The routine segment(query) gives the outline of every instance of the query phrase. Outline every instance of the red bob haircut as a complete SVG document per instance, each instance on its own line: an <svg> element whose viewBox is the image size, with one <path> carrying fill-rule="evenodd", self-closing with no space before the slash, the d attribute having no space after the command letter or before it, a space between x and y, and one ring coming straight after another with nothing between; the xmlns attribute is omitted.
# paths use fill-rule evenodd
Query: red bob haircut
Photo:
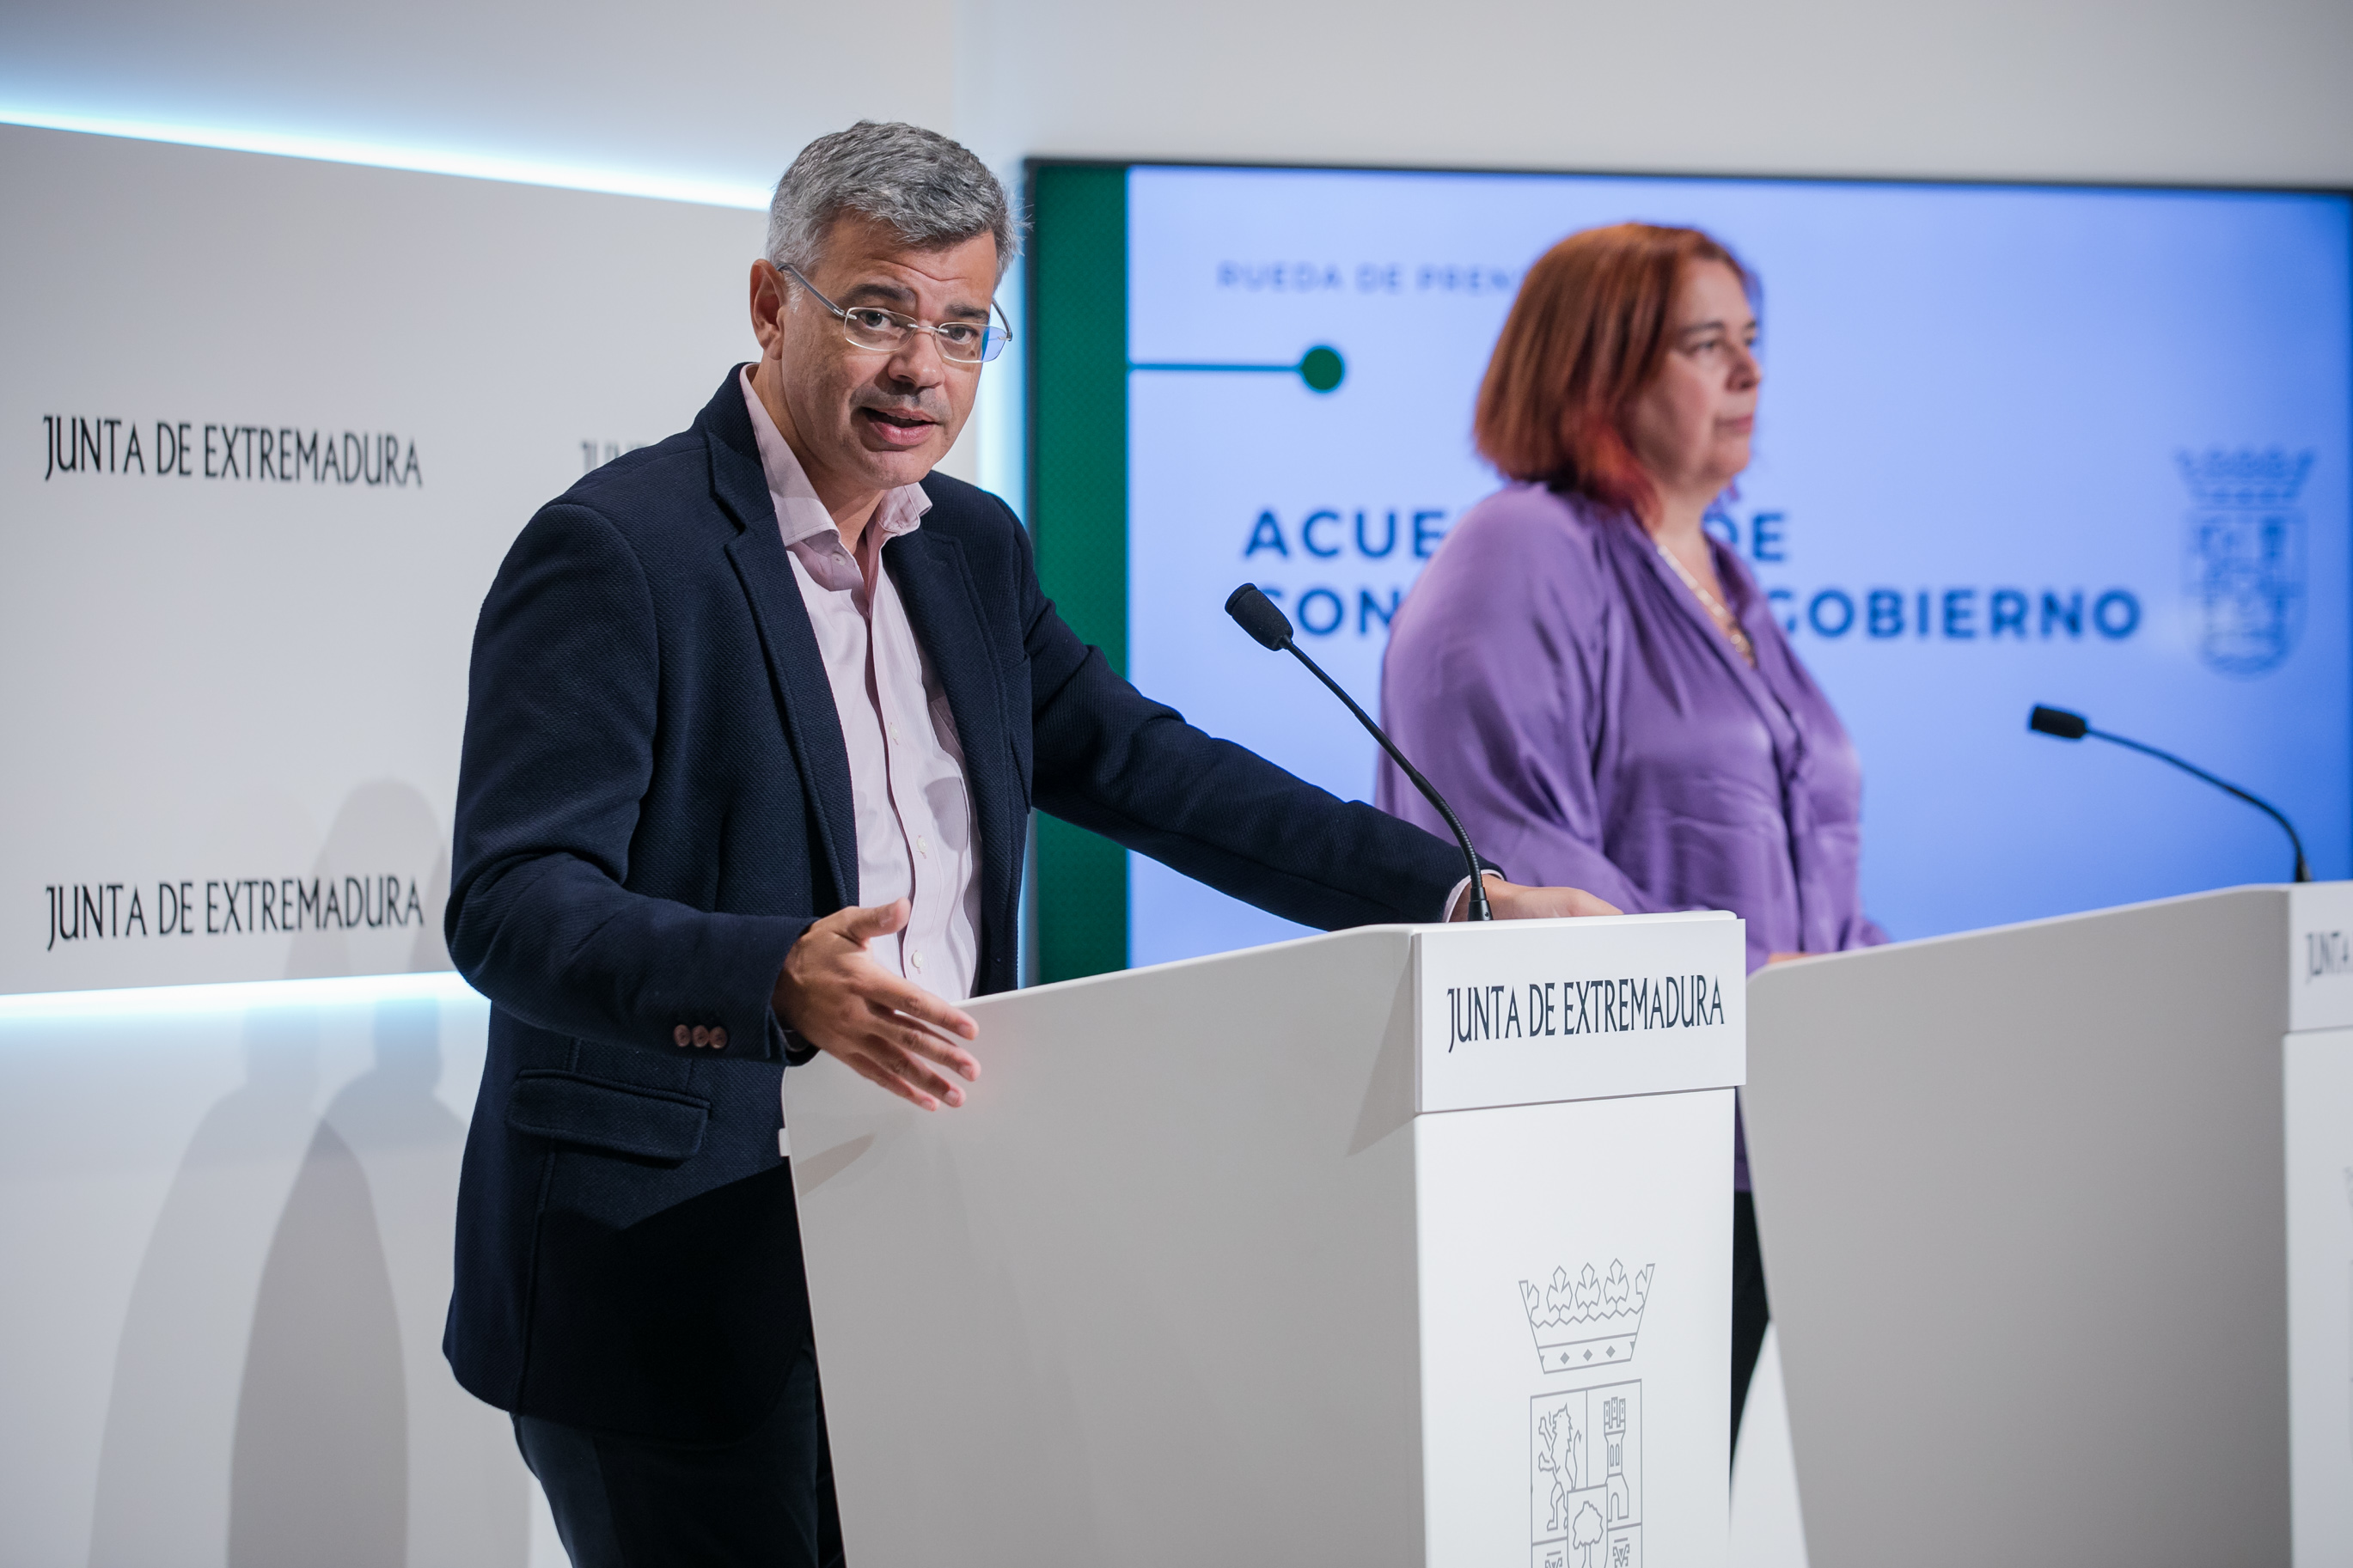
<svg viewBox="0 0 2353 1568"><path fill-rule="evenodd" d="M1476 405L1473 437L1480 454L1511 479L1545 484L1638 517L1654 502L1655 489L1625 434L1630 406L1657 376L1665 359L1674 293L1686 268L1711 261L1730 267L1753 299L1753 279L1725 246L1697 229L1626 223L1580 231L1554 245L1525 274L1483 377Z"/></svg>

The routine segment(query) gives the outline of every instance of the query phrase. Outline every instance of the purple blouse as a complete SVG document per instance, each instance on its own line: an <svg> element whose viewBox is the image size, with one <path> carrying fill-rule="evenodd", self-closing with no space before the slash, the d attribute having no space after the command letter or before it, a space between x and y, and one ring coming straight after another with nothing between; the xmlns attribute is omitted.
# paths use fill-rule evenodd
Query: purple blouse
<svg viewBox="0 0 2353 1568"><path fill-rule="evenodd" d="M1716 573L1759 660L1752 671L1636 522L1539 487L1514 485L1478 503L1451 531L1396 615L1383 667L1382 721L1454 807L1482 854L1522 884L1577 886L1630 912L1725 909L1745 919L1751 973L1774 952L1823 952L1886 942L1886 934L1862 914L1859 884L1861 765L1847 731L1789 646L1764 595L1733 551L1711 540ZM1446 826L1385 757L1375 793L1378 806L1443 836ZM1747 1189L1745 1149L1736 1152L1736 1187Z"/></svg>

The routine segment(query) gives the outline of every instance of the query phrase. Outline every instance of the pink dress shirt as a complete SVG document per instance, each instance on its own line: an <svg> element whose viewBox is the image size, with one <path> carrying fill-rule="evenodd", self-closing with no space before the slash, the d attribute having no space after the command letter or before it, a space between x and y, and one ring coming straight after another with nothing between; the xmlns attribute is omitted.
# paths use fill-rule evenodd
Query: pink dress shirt
<svg viewBox="0 0 2353 1568"><path fill-rule="evenodd" d="M886 541L918 528L930 502L918 485L886 491L853 556L794 454L752 387L748 367L740 378L778 524L825 666L845 742L853 791L860 904L871 906L910 897L912 918L901 933L871 942L869 952L881 964L952 1004L969 998L976 969L979 915L978 860L961 749L944 693L910 625L895 585L879 563ZM1451 890L1438 920L1459 900L1467 878ZM789 1154L788 1135L780 1132L780 1150Z"/></svg>
<svg viewBox="0 0 2353 1568"><path fill-rule="evenodd" d="M854 798L860 903L870 907L909 897L912 915L903 931L869 944L875 961L952 1004L968 998L976 973L979 920L978 861L962 752L942 689L914 634L895 585L879 561L886 541L918 528L930 502L918 485L886 491L865 531L855 560L797 460L752 387L748 368L741 380L772 502L827 671L846 747Z"/></svg>

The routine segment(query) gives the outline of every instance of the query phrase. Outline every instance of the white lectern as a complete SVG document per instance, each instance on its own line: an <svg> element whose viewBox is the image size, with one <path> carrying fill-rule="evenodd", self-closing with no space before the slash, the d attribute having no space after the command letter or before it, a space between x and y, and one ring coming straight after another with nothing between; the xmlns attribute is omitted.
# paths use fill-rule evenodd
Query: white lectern
<svg viewBox="0 0 2353 1568"><path fill-rule="evenodd" d="M1721 1564L1725 1549L1732 1087L1744 1069L1743 928L1722 915L1363 929L978 1000L983 1075L962 1110L923 1114L826 1060L786 1073L787 1120L846 1547L853 1563L992 1565L1529 1563L1534 1568Z"/></svg>
<svg viewBox="0 0 2353 1568"><path fill-rule="evenodd" d="M2234 889L1816 960L1767 971L1754 981L1747 1128L1763 1254L1778 1331L1811 1568L1903 1563L2345 1563L2353 1558L2353 886L2338 883Z"/></svg>

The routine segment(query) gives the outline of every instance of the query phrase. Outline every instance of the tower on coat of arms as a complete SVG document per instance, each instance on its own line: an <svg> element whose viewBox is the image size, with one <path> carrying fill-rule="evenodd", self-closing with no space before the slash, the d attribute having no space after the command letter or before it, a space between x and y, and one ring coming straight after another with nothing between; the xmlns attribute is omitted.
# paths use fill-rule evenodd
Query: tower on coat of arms
<svg viewBox="0 0 2353 1568"><path fill-rule="evenodd" d="M1537 1394L1530 1405L1530 1477L1531 1568L1642 1568L1642 1384L1632 1382Z"/></svg>
<svg viewBox="0 0 2353 1568"><path fill-rule="evenodd" d="M2202 454L2177 453L2177 464L2194 500L2188 521L2185 562L2200 654L2205 664L2223 674L2244 678L2264 675L2286 659L2302 631L2306 595L2306 520L2296 500L2315 458L2313 452L2213 448Z"/></svg>

